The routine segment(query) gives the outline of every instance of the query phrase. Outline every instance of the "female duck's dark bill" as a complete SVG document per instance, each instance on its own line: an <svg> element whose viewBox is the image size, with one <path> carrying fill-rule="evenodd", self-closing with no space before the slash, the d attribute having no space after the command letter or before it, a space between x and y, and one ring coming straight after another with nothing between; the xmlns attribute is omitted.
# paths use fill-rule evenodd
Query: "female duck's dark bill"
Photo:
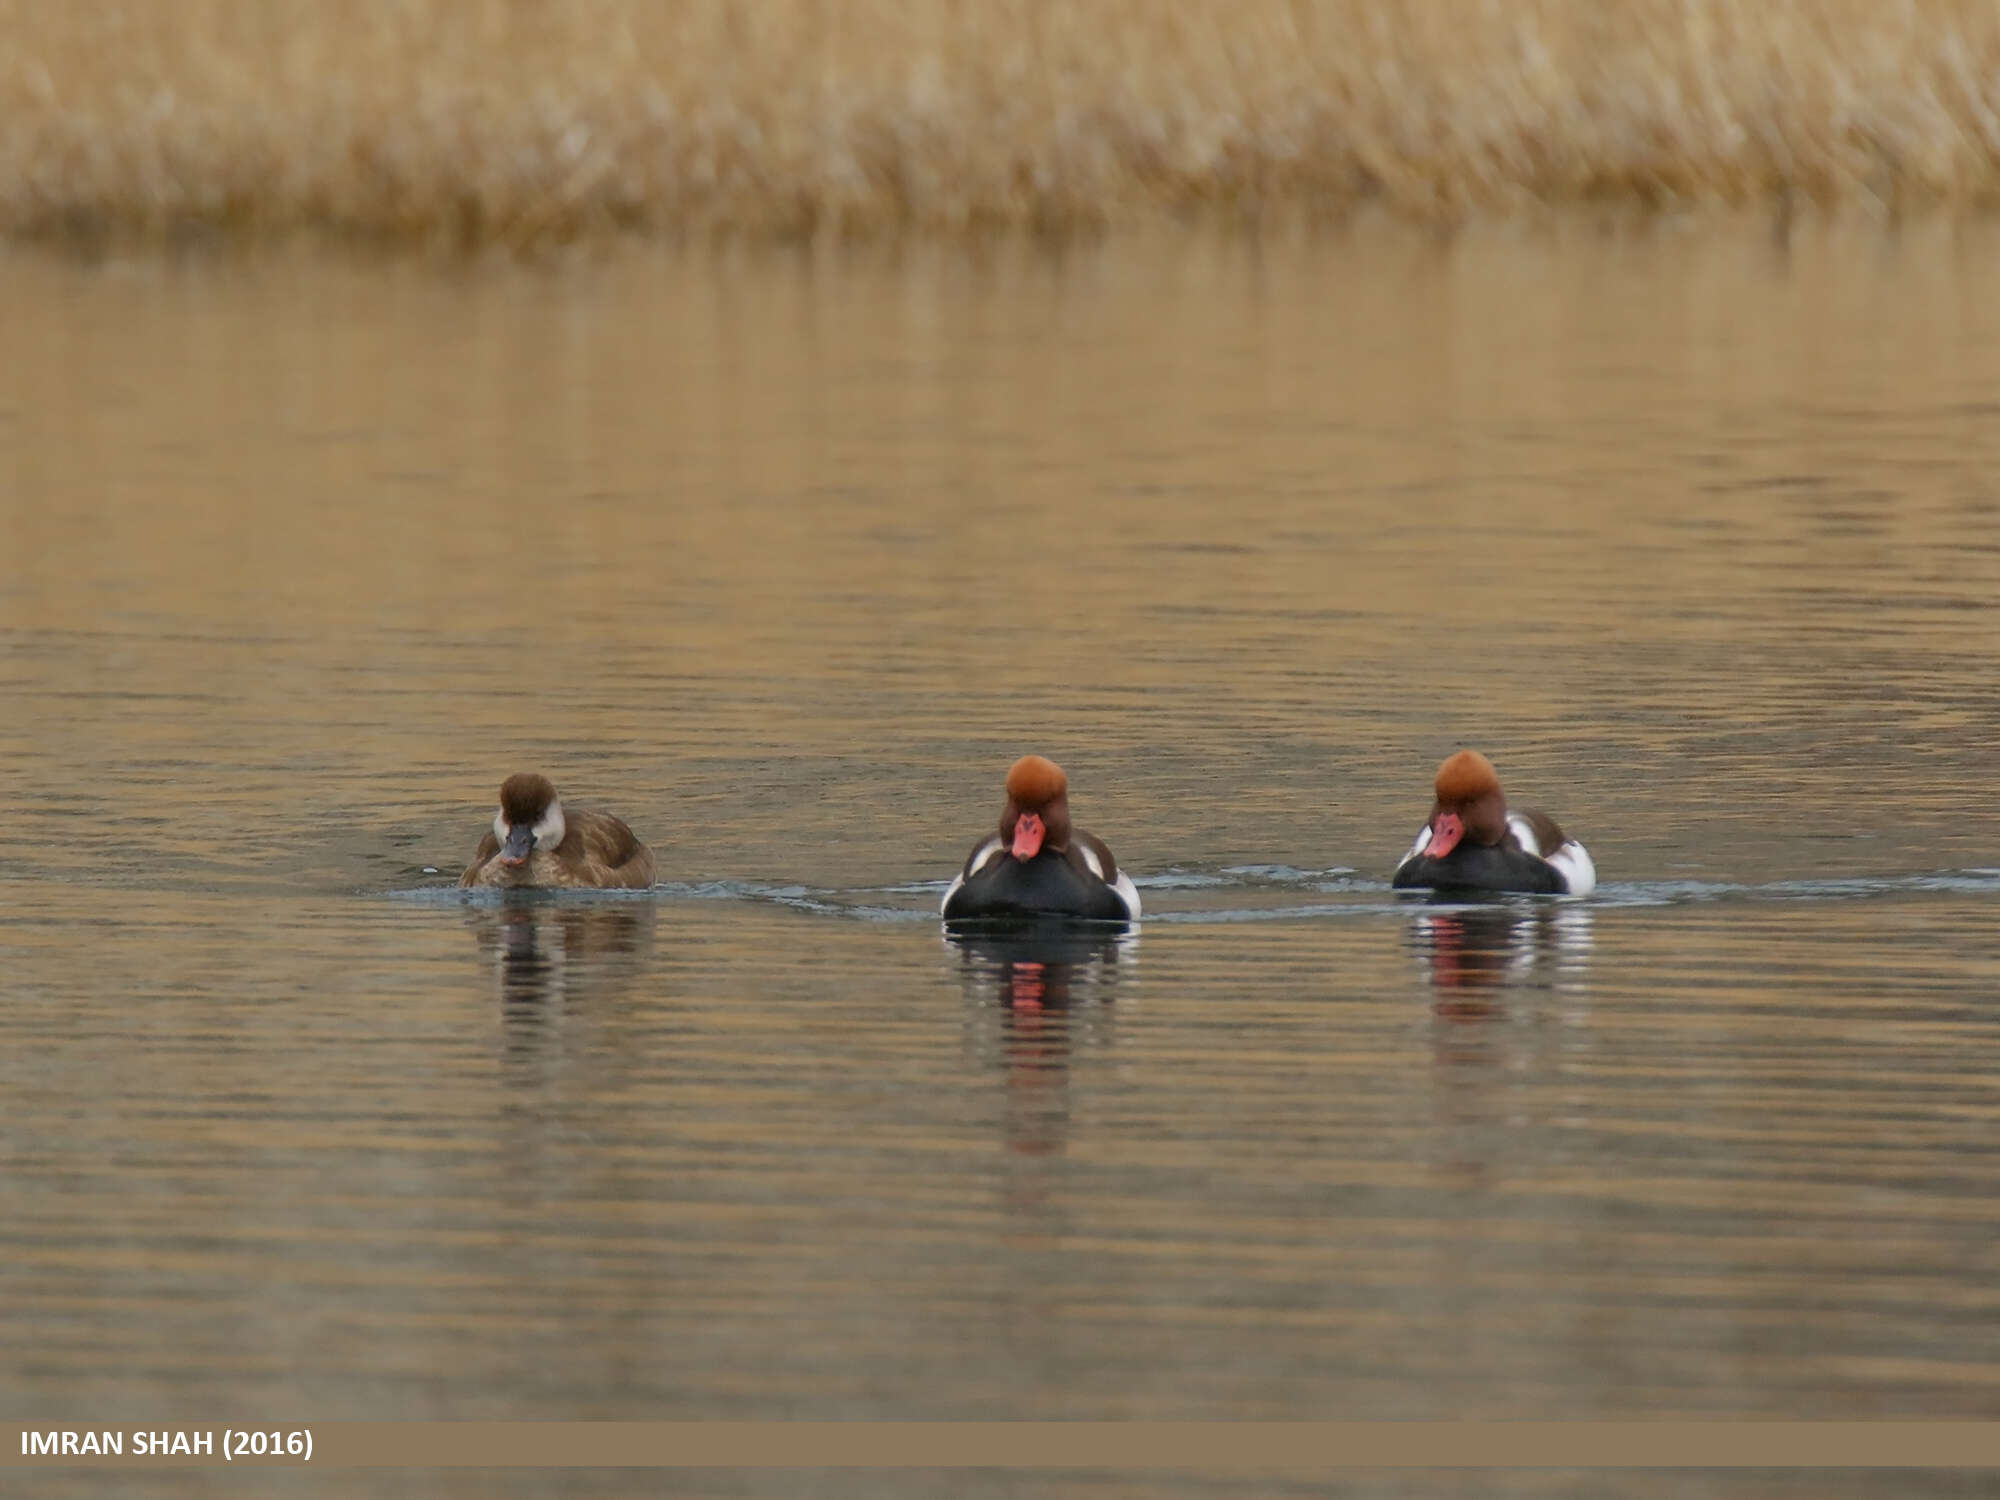
<svg viewBox="0 0 2000 1500"><path fill-rule="evenodd" d="M532 852L535 840L532 827L521 823L509 824L506 840L500 851L500 857L503 863L510 866L518 866L526 863Z"/></svg>

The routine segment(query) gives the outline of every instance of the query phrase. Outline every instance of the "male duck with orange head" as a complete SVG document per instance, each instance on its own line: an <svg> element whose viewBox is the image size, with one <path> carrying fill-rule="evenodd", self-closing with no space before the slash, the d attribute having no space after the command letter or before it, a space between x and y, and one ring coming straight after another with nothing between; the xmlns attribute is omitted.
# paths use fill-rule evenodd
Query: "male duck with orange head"
<svg viewBox="0 0 2000 1500"><path fill-rule="evenodd" d="M1492 762L1475 750L1463 749L1446 759L1438 770L1431 816L1393 876L1395 888L1586 895L1594 889L1597 875L1588 852L1543 812L1524 808L1510 811Z"/></svg>
<svg viewBox="0 0 2000 1500"><path fill-rule="evenodd" d="M1067 800L1067 778L1059 766L1036 754L1017 760L1006 778L1007 801L996 833L977 844L946 893L940 911L945 920L1054 916L1127 921L1140 917L1140 898L1130 877L1119 871L1111 851L1101 840L1072 826Z"/></svg>

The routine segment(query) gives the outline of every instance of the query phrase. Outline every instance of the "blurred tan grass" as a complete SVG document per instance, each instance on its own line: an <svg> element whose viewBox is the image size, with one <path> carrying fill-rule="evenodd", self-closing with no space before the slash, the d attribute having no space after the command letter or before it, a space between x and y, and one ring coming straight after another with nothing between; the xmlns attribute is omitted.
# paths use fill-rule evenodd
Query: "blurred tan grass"
<svg viewBox="0 0 2000 1500"><path fill-rule="evenodd" d="M0 231L37 236L313 228L358 235L530 243L576 239L614 228L780 235L1100 226L1164 212L1340 214L1369 202L1424 221L1582 201L1664 205L1792 201L1966 210L2000 203L2000 5L1990 0L886 0L75 0L0 1Z"/></svg>

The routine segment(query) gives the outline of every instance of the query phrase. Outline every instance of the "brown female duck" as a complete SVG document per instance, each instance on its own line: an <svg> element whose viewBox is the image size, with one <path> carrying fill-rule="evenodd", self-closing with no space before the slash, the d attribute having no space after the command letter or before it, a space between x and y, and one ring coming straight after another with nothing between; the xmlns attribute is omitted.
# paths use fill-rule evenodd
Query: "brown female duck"
<svg viewBox="0 0 2000 1500"><path fill-rule="evenodd" d="M511 776L502 784L496 816L459 883L465 887L542 888L647 888L654 882L654 856L622 820L609 814L587 809L565 810L553 784L541 774L523 773Z"/></svg>

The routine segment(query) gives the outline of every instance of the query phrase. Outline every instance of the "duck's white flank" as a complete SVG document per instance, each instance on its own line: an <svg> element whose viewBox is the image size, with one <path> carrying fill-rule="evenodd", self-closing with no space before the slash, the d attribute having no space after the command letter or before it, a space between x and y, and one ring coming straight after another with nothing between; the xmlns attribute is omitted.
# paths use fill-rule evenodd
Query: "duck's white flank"
<svg viewBox="0 0 2000 1500"><path fill-rule="evenodd" d="M1141 901L1135 885L1129 876L1121 870L1116 878L1111 884L1111 888L1125 902L1130 920L1137 921L1141 915Z"/></svg>
<svg viewBox="0 0 2000 1500"><path fill-rule="evenodd" d="M975 851L966 868L953 878L940 903L941 914L949 904L952 898L964 884L968 873L976 874L1000 855L1003 849L1002 841L996 833L983 842Z"/></svg>
<svg viewBox="0 0 2000 1500"><path fill-rule="evenodd" d="M1138 920L1141 910L1141 903L1136 887L1127 874L1121 870L1109 885L1125 904L1130 919ZM1101 862L1087 843L1079 843L1078 848L1087 867L1101 881L1105 878Z"/></svg>
<svg viewBox="0 0 2000 1500"><path fill-rule="evenodd" d="M1597 880L1593 861L1584 846L1572 839L1568 839L1555 851L1546 857L1548 862L1564 876L1570 896L1588 896L1594 890Z"/></svg>

